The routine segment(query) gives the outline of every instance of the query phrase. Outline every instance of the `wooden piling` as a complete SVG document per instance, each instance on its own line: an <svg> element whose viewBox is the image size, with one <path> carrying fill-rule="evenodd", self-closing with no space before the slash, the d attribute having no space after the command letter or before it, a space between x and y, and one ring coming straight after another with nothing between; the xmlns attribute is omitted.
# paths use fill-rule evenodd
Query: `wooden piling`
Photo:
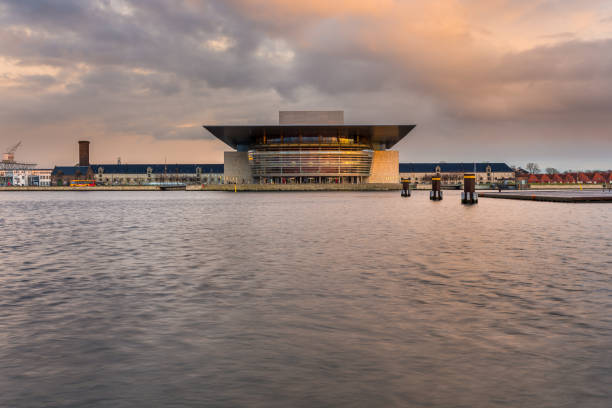
<svg viewBox="0 0 612 408"><path fill-rule="evenodd" d="M430 193L430 200L432 200L437 201L442 200L441 183L441 179L440 175L435 175L437 176L432 177L432 189Z"/></svg>
<svg viewBox="0 0 612 408"><path fill-rule="evenodd" d="M411 196L410 187L410 180L402 180L402 189L401 196L404 197L409 197Z"/></svg>
<svg viewBox="0 0 612 408"><path fill-rule="evenodd" d="M461 196L461 200L462 204L474 204L478 203L478 196L475 190L475 173L465 173L464 176L464 191Z"/></svg>

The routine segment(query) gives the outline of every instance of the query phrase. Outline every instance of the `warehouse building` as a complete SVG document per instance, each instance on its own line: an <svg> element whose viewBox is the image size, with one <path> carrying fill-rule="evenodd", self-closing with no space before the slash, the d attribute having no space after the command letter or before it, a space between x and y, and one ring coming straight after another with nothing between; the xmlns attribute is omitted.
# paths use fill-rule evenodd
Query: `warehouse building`
<svg viewBox="0 0 612 408"><path fill-rule="evenodd" d="M175 182L186 184L223 184L224 180L223 169L223 164L118 164L112 165L100 164L91 166L96 184L101 185L145 185L151 183Z"/></svg>
<svg viewBox="0 0 612 408"><path fill-rule="evenodd" d="M57 186L68 185L75 180L94 180L97 185L146 185L152 183L174 182L186 184L224 184L224 164L98 164L89 164L89 141L79 141L79 162L77 166L56 166L51 174L51 184Z"/></svg>
<svg viewBox="0 0 612 408"><path fill-rule="evenodd" d="M509 181L514 181L515 173L511 167L504 163L441 163L401 163L399 166L400 177L404 180L409 180L414 183L431 183L431 178L436 175L440 175L442 184L459 184L463 183L463 175L466 173L475 173L477 184L488 184Z"/></svg>

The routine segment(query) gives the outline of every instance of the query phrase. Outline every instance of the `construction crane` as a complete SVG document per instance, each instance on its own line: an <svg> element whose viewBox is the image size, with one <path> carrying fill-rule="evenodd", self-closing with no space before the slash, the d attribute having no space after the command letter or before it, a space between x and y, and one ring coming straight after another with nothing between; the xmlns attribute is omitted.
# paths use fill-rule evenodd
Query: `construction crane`
<svg viewBox="0 0 612 408"><path fill-rule="evenodd" d="M0 162L0 170L9 170L30 168L37 166L33 163L21 163L15 162L15 155L14 157L15 152L21 145L21 141L20 141L8 149L3 155L2 162Z"/></svg>
<svg viewBox="0 0 612 408"><path fill-rule="evenodd" d="M9 154L14 155L14 154L18 147L20 147L20 146L22 142L20 140L19 142L7 150L6 154Z"/></svg>
<svg viewBox="0 0 612 408"><path fill-rule="evenodd" d="M19 141L19 142L7 150L3 155L3 161L8 162L14 162L14 154L17 149L21 144L21 141Z"/></svg>

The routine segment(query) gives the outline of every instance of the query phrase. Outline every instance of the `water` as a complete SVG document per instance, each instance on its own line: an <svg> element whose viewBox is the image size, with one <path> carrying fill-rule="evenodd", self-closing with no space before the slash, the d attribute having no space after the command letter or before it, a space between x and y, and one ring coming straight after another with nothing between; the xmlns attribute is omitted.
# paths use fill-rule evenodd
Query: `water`
<svg viewBox="0 0 612 408"><path fill-rule="evenodd" d="M0 193L0 407L131 407L135 406L212 407L414 406L423 407L607 407L612 406L612 205L547 203L484 199L474 207L462 206L457 192L447 192L443 202L429 202L427 192L417 192L409 199L396 193L53 192Z"/></svg>

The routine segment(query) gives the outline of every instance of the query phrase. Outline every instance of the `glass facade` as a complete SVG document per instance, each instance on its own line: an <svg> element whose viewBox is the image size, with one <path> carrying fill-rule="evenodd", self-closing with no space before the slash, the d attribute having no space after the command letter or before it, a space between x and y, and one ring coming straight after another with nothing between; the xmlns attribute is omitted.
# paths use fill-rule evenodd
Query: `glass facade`
<svg viewBox="0 0 612 408"><path fill-rule="evenodd" d="M276 132L264 132L256 137L256 143L249 151L249 163L254 181L260 183L361 183L369 176L372 162L373 152L367 135L360 135L358 131L352 131L348 129L320 127L303 127L299 126Z"/></svg>
<svg viewBox="0 0 612 408"><path fill-rule="evenodd" d="M369 149L333 147L329 146L320 146L315 149L308 149L305 145L293 149L273 150L249 150L249 162L253 176L256 182L358 182L362 182L364 177L369 176L372 161L373 151Z"/></svg>

